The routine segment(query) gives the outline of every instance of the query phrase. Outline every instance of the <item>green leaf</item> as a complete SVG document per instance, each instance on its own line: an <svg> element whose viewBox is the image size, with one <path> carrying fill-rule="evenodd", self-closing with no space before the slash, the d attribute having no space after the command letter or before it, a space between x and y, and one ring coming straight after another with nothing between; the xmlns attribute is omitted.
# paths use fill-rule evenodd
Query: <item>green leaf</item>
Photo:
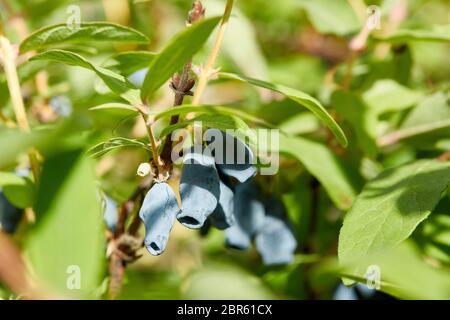
<svg viewBox="0 0 450 320"><path fill-rule="evenodd" d="M336 122L318 100L305 93L288 87L259 80L246 77L245 76L228 73L220 73L220 76L226 78L246 82L253 85L271 90L282 94L297 103L307 108L326 124L336 137L340 144L345 147L348 143L345 134Z"/></svg>
<svg viewBox="0 0 450 320"><path fill-rule="evenodd" d="M89 111L97 112L103 114L101 115L109 114L123 116L123 117L135 114L136 116L139 112L136 108L132 106L127 104L117 103L107 103L101 105L89 108Z"/></svg>
<svg viewBox="0 0 450 320"><path fill-rule="evenodd" d="M35 208L37 221L26 242L25 249L26 254L38 279L57 294L75 298L89 298L100 283L105 252L102 217L99 203L93 168L81 149L58 154L48 158L44 164ZM81 288L72 290L68 287L75 274L72 267L80 271Z"/></svg>
<svg viewBox="0 0 450 320"><path fill-rule="evenodd" d="M323 0L300 0L297 4L305 9L311 22L320 33L328 33L340 35L345 35L359 30L362 26L352 8L347 1Z"/></svg>
<svg viewBox="0 0 450 320"><path fill-rule="evenodd" d="M183 286L185 289L184 298L189 299L220 299L259 299L263 300L268 299L273 299L274 295L270 291L259 278L246 271L245 270L229 264L212 264L197 270L186 278L186 282ZM221 289L211 291L212 287Z"/></svg>
<svg viewBox="0 0 450 320"><path fill-rule="evenodd" d="M345 162L334 154L323 144L299 137L287 137L280 134L280 152L292 155L303 164L308 171L319 180L337 207L343 209L348 209L352 204L362 183L362 179L356 171Z"/></svg>
<svg viewBox="0 0 450 320"><path fill-rule="evenodd" d="M111 90L133 105L137 105L141 103L139 96L139 90L134 87L126 78L108 69L97 67L81 56L71 52L63 50L50 50L34 56L30 59L31 61L38 60L48 60L66 64L72 66L78 66L95 72Z"/></svg>
<svg viewBox="0 0 450 320"><path fill-rule="evenodd" d="M345 91L335 91L331 97L331 104L338 112L340 116L344 118L352 126L357 138L359 147L367 153L372 158L376 156L377 152L376 139L376 117L375 115L362 100L360 97L353 93Z"/></svg>
<svg viewBox="0 0 450 320"><path fill-rule="evenodd" d="M33 50L39 50L62 44L71 43L75 43L90 44L98 42L122 42L145 43L149 42L148 38L140 32L131 28L112 23L102 22L91 22L87 23L82 23L79 28L69 28L65 23L45 27L33 33L20 43L20 52L23 53Z"/></svg>
<svg viewBox="0 0 450 320"><path fill-rule="evenodd" d="M187 126L196 122L200 122L203 127L215 128L224 131L228 129L239 129L245 131L249 129L249 128L244 121L237 117L225 115L218 115L202 114L192 119L180 122L176 124L167 126L163 129L159 135L160 137L164 137L170 134L174 131L178 129L183 128Z"/></svg>
<svg viewBox="0 0 450 320"><path fill-rule="evenodd" d="M422 95L420 92L412 90L412 89L405 87L390 79L384 79L378 81L368 90L364 93L363 98L366 103L377 116L387 112L392 112L406 109L418 103Z"/></svg>
<svg viewBox="0 0 450 320"><path fill-rule="evenodd" d="M395 31L389 35L376 37L378 40L398 43L405 42L415 41L438 42L450 42L450 25L436 25L433 29L429 30L418 30L400 29Z"/></svg>
<svg viewBox="0 0 450 320"><path fill-rule="evenodd" d="M166 118L175 115L184 115L190 113L206 113L214 115L227 115L233 117L237 117L243 120L257 124L267 127L274 127L274 126L263 120L257 117L251 115L243 111L230 107L221 106L205 105L198 106L194 105L184 105L172 108L155 114L155 120Z"/></svg>
<svg viewBox="0 0 450 320"><path fill-rule="evenodd" d="M180 70L183 66L196 52L200 50L220 20L220 17L205 19L192 25L176 35L164 49L153 59L141 90L141 98L145 101L147 97L159 88L176 72Z"/></svg>
<svg viewBox="0 0 450 320"><path fill-rule="evenodd" d="M340 262L345 263L363 258L391 248L408 238L415 229L430 213L440 200L441 194L447 186L450 180L450 162L441 162L434 160L419 160L410 164L386 170L366 185L345 217L340 234L338 251Z"/></svg>
<svg viewBox="0 0 450 320"><path fill-rule="evenodd" d="M144 149L151 153L151 148L146 144L142 142L135 139L131 139L120 137L115 137L100 143L94 146L87 151L88 155L94 158L97 158L102 156L113 150L120 148L127 147L135 147Z"/></svg>
<svg viewBox="0 0 450 320"><path fill-rule="evenodd" d="M14 173L8 172L0 172L0 186L6 198L15 206L21 208L25 208L30 207L33 205L35 197L35 187L31 180L27 177L21 177Z"/></svg>
<svg viewBox="0 0 450 320"><path fill-rule="evenodd" d="M416 246L411 241L407 240L394 247L372 255L364 257L363 262L358 263L361 267L357 273L351 263L344 266L343 275L353 280L361 282L365 284L367 281L366 269L367 271L369 266L377 266L381 273L381 283L380 290L398 298L405 299L415 299L422 300L426 299L437 300L448 300L450 296L449 288L450 284L449 270L448 266L437 268L426 262Z"/></svg>
<svg viewBox="0 0 450 320"><path fill-rule="evenodd" d="M291 117L279 125L280 130L281 130L287 134L292 135L299 135L314 132L320 128L320 123L318 119L312 113L303 112L298 114Z"/></svg>
<svg viewBox="0 0 450 320"><path fill-rule="evenodd" d="M143 51L132 51L126 52L119 53L109 58L103 65L106 68L110 69L115 72L119 73L125 76L129 76L135 72L148 67L152 62L156 56L156 54L151 52Z"/></svg>
<svg viewBox="0 0 450 320"><path fill-rule="evenodd" d="M445 138L450 136L450 107L448 99L448 94L441 92L437 92L425 98L408 114L398 130L388 133L378 139L378 144L381 146L391 145L398 142L403 141L421 148L434 148L437 141L441 138Z"/></svg>

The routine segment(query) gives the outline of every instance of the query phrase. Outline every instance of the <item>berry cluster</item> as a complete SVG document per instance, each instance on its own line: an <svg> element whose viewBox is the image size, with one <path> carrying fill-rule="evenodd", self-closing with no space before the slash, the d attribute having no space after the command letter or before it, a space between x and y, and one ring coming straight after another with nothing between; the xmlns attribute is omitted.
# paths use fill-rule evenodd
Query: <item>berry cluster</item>
<svg viewBox="0 0 450 320"><path fill-rule="evenodd" d="M198 229L207 224L225 231L226 245L233 248L244 250L250 246L251 240L255 240L256 247L266 265L291 263L297 243L287 220L283 204L276 199L270 198L265 201L260 201L257 185L250 179L256 175L256 168L253 163L253 154L250 148L240 140L228 134L216 129L208 129L205 134L206 139L213 137L212 142L205 147L198 145L184 151L182 172L180 184L181 209L178 205L175 193L166 182L156 182L147 193L140 210L139 215L146 227L145 246L151 255L159 255L165 250L169 237L170 232L176 219L187 228ZM237 161L240 153L244 161ZM232 153L232 159L226 159Z"/></svg>

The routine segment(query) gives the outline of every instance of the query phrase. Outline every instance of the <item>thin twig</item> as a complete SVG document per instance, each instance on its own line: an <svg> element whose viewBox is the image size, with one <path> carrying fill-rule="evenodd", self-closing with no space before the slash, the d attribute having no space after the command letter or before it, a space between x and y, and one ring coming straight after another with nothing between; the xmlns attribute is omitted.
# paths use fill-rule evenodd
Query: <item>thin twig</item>
<svg viewBox="0 0 450 320"><path fill-rule="evenodd" d="M207 62L206 67L202 68L198 83L195 90L194 95L192 102L193 105L198 105L200 101L202 95L207 85L210 76L213 71L215 62L219 53L222 42L225 34L226 26L230 18L234 2L234 0L227 0L227 2L223 16L215 42L210 55Z"/></svg>
<svg viewBox="0 0 450 320"><path fill-rule="evenodd" d="M27 117L23 100L15 62L15 55L8 39L4 36L0 36L0 50L4 67L6 77L13 107L18 125L24 132L31 132ZM30 164L36 184L39 182L39 174L40 170L36 150L32 149L28 154Z"/></svg>

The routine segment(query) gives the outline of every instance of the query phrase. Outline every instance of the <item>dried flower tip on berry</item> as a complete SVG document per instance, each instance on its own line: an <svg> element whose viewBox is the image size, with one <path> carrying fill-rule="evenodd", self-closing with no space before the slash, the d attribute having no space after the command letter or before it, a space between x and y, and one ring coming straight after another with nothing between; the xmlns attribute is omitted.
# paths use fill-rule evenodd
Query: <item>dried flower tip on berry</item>
<svg viewBox="0 0 450 320"><path fill-rule="evenodd" d="M141 163L138 168L137 171L137 175L144 177L148 175L151 171L151 165L148 163Z"/></svg>

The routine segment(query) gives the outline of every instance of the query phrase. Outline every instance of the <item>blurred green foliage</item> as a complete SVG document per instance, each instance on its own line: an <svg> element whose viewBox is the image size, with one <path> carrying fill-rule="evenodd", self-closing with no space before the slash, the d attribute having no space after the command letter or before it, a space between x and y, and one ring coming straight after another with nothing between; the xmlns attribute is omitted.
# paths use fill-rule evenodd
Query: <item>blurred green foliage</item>
<svg viewBox="0 0 450 320"><path fill-rule="evenodd" d="M399 299L450 299L450 177L450 94L449 2L444 0L380 1L344 0L256 0L236 2L216 67L227 73L210 82L202 100L209 106L197 107L206 125L227 128L275 126L284 131L280 138L281 168L277 175L257 177L263 193L282 198L299 244L292 265L265 268L254 249L244 253L225 249L223 233L212 229L206 234L175 226L167 250L162 256L152 257L141 248L142 257L127 266L120 299L330 299L343 278L347 284L364 281L367 265L379 265L382 273L381 291ZM173 104L173 94L165 83L194 54L194 65L205 64L213 40L205 41L218 19L207 20L202 31L186 32L185 20L192 1L170 0L134 1L0 0L0 14L5 36L35 57L19 55L17 68L31 129L28 134L8 125L7 119L15 119L5 73L0 68L0 186L9 200L18 207L34 207L36 223L23 222L14 236L34 274L51 290L72 298L105 299L110 276L98 189L123 204L143 179L135 175L137 166L152 157L146 131L134 106L147 96L151 113L160 117L156 127L157 136L164 137L176 128L168 126L167 108ZM101 25L90 24L78 38L52 30L47 36L22 40L40 28L67 22L69 5L79 5L82 22L105 21L126 26L127 30L112 27L105 35L94 36ZM28 166L25 154L32 147L40 152L43 163L41 181L37 187L31 176L21 178L12 173L16 168ZM349 43L363 33L369 4L380 6L380 29L371 31L360 50L352 50ZM69 118L59 117L49 110L49 99L61 95L69 97L74 111ZM66 282L68 265L79 265L82 273L82 291L67 290ZM142 87L131 82L129 76L144 66L155 66ZM204 0L207 18L222 15L225 1ZM12 294L6 286L0 286L0 298L8 298ZM38 86L43 71L47 77L45 87ZM182 116L192 109L188 100Z"/></svg>

